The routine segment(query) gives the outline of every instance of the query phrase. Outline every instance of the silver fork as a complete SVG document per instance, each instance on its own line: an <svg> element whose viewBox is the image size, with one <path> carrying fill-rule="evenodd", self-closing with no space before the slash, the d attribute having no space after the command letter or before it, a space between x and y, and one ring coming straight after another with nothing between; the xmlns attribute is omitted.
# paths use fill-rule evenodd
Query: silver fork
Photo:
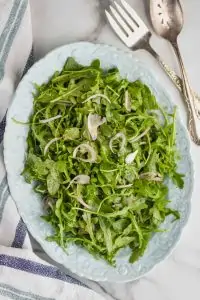
<svg viewBox="0 0 200 300"><path fill-rule="evenodd" d="M111 14L106 10L105 12L109 22L112 27L116 33L126 45L134 51L136 50L143 49L149 52L159 63L173 82L179 90L179 91L183 93L183 89L182 80L161 58L155 50L151 47L150 43L150 39L152 35L150 31L142 20L131 6L124 0L120 0L122 5L121 6L114 0L115 7L110 6ZM196 99L196 104L195 102L196 110L196 114L199 118L200 114L200 108L197 107L200 103L200 97L194 92L193 92Z"/></svg>

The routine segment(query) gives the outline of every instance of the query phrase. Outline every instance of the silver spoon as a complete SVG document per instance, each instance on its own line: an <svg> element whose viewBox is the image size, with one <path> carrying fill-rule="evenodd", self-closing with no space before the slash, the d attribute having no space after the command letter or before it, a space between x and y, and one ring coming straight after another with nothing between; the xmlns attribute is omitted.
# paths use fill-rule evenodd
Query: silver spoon
<svg viewBox="0 0 200 300"><path fill-rule="evenodd" d="M198 145L200 145L200 137L197 131L197 122L198 120L196 116L195 105L195 101L184 65L182 57L179 48L178 44L177 39L183 27L184 21L182 8L179 0L150 0L150 14L152 22L153 27L157 34L161 36L170 42L174 50L179 62L180 68L182 73L183 83L183 89L184 99L187 105L188 109L188 129L194 142Z"/></svg>

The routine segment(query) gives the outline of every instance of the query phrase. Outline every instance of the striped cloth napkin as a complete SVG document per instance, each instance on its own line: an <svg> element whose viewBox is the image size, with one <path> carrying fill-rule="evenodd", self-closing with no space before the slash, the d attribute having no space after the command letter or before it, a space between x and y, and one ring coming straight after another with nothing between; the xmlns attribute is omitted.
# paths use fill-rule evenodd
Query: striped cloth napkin
<svg viewBox="0 0 200 300"><path fill-rule="evenodd" d="M102 300L103 298L87 288L82 286L80 282L72 278L61 271L56 267L49 264L40 259L33 253L28 233L25 225L19 215L14 202L9 192L3 158L3 137L5 126L5 114L12 98L13 93L20 79L26 72L33 62L32 39L31 20L28 0L0 0L0 299L46 300L61 299L65 299L76 300L80 299L95 300Z"/></svg>

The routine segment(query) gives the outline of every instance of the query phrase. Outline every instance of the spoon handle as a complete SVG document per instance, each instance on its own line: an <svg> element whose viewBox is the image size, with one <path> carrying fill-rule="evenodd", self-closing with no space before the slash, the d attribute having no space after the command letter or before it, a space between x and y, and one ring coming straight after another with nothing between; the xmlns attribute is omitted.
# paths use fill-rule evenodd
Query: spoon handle
<svg viewBox="0 0 200 300"><path fill-rule="evenodd" d="M184 94L183 87L183 82L181 78L166 64L158 54L151 46L149 43L145 48L159 63L165 71L166 73L167 74L178 89L180 92ZM200 97L197 93L193 91L194 98L195 112L198 118L200 118Z"/></svg>
<svg viewBox="0 0 200 300"><path fill-rule="evenodd" d="M180 67L182 73L183 81L182 80L183 86L183 90L184 98L188 108L188 129L195 144L200 145L200 135L198 134L197 127L195 105L194 95L191 89L187 74L185 69L183 61L179 48L177 41L171 43L174 49L176 55L178 59Z"/></svg>

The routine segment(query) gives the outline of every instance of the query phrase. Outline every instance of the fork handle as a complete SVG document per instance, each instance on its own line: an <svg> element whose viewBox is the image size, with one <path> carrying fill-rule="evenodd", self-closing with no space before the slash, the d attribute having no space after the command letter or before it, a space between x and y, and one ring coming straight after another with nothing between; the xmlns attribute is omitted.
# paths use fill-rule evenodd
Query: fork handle
<svg viewBox="0 0 200 300"><path fill-rule="evenodd" d="M184 94L183 86L183 82L181 78L163 61L156 51L152 48L150 44L146 45L144 46L146 46L145 49L146 50L156 59L165 71L175 85L182 94ZM192 92L194 96L194 104L196 116L200 119L200 108L198 107L200 104L200 97L196 92L192 91Z"/></svg>

